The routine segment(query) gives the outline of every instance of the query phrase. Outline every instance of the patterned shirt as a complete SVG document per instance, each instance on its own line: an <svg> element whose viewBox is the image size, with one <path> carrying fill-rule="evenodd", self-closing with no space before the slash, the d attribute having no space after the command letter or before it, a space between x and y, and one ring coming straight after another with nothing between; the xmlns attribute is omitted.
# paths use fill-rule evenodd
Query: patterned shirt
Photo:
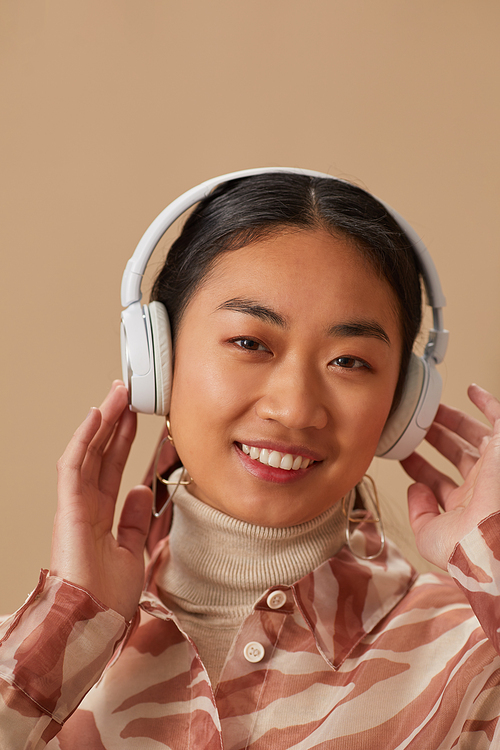
<svg viewBox="0 0 500 750"><path fill-rule="evenodd" d="M359 560L346 548L292 585L274 586L258 599L235 638L217 686L212 686L194 644L159 597L155 588L155 567L168 551L168 538L158 545L137 614L131 624L71 583L43 574L36 589L18 612L0 627L0 748L7 750L140 750L270 750L399 750L403 748L429 750L500 748L500 663L499 650L500 513L494 513L461 541L448 562L451 576L428 574L418 576L391 543L376 560ZM364 534L368 548L379 545L368 526L355 532Z"/></svg>

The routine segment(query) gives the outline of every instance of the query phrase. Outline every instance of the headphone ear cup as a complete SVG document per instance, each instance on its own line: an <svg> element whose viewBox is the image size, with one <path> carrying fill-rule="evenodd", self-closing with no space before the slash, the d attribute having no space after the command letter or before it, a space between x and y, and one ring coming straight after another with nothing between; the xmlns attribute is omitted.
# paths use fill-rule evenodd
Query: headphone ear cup
<svg viewBox="0 0 500 750"><path fill-rule="evenodd" d="M422 391L424 379L424 364L422 359L412 353L400 402L398 406L388 419L380 438L376 453L377 456L385 456L398 442L404 433L411 421L417 407Z"/></svg>
<svg viewBox="0 0 500 750"><path fill-rule="evenodd" d="M419 357L412 352L400 404L387 421L383 431L377 448L376 455L381 457L402 460L410 455L424 438L436 414L441 396L442 384L441 378L432 361Z"/></svg>
<svg viewBox="0 0 500 750"><path fill-rule="evenodd" d="M155 413L159 415L167 415L169 411L172 379L172 346L170 325L167 311L164 305L157 301L153 301L148 306L150 316L154 362L156 397L156 404Z"/></svg>

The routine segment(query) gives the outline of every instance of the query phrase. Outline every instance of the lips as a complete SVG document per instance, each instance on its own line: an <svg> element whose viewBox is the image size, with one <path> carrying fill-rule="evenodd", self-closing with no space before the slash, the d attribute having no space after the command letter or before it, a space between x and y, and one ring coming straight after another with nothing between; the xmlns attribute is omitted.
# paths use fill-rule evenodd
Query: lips
<svg viewBox="0 0 500 750"><path fill-rule="evenodd" d="M316 461L313 459L298 454L284 453L270 448L247 445L242 443L240 446L242 451L252 459L270 467L287 471L297 471L301 469L305 469Z"/></svg>

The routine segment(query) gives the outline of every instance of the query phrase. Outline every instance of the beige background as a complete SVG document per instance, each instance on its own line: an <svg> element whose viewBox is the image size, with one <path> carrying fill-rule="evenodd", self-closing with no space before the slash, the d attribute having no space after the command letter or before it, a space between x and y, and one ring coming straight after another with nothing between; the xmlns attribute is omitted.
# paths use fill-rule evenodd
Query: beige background
<svg viewBox="0 0 500 750"><path fill-rule="evenodd" d="M420 231L438 266L448 300L446 322L451 331L449 354L443 370L446 401L465 407L467 384L474 379L500 394L498 321L500 304L497 235L499 165L498 42L500 6L495 0L211 0L0 0L1 202L2 292L2 473L0 610L6 612L19 605L34 584L39 566L48 565L51 523L55 507L55 463L77 424L103 396L111 379L120 375L118 340L121 270L149 222L179 193L207 177L244 167L286 165L307 167L354 179L395 206ZM391 514L404 515L406 481L400 468L387 462L373 468ZM144 417L124 485L138 482L161 425L159 419Z"/></svg>

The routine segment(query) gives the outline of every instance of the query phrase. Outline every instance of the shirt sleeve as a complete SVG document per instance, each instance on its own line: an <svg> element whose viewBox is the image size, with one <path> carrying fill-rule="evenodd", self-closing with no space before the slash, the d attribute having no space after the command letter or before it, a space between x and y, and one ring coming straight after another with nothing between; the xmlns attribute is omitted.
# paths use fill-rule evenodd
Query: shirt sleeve
<svg viewBox="0 0 500 750"><path fill-rule="evenodd" d="M41 749L56 734L90 689L98 680L120 641L124 639L128 627L123 617L103 605L84 589L42 571L38 585L20 609L0 624L0 748L28 748Z"/></svg>
<svg viewBox="0 0 500 750"><path fill-rule="evenodd" d="M467 598L484 631L499 654L500 651L500 512L496 512L485 519L456 545L448 564L448 571Z"/></svg>

